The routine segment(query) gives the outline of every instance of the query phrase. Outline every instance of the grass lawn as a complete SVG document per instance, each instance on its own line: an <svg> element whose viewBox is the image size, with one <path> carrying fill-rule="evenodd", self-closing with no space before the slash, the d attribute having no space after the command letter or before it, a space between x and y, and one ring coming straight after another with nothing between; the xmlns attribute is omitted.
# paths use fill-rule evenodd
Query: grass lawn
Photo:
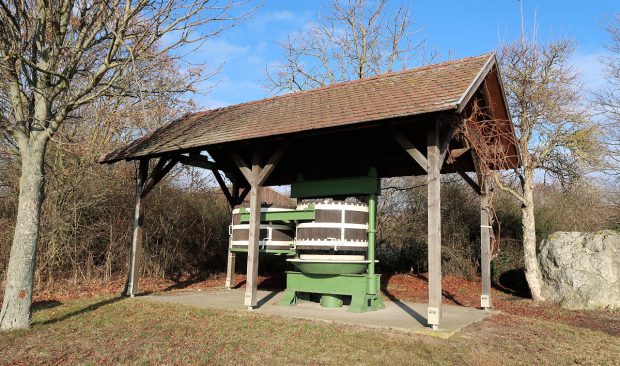
<svg viewBox="0 0 620 366"><path fill-rule="evenodd" d="M502 312L467 328L446 340L425 336L300 320L293 320L253 313L210 310L170 304L155 303L143 298L129 299L106 296L74 300L41 302L35 308L32 330L0 333L0 365L61 364L142 364L309 365L426 365L431 364L486 365L539 364L560 365L584 364L599 365L618 365L620 361L620 335L615 332L619 313L603 312L581 312L574 314L581 321L559 321ZM611 328L598 329L585 326L589 319L612 324Z"/></svg>

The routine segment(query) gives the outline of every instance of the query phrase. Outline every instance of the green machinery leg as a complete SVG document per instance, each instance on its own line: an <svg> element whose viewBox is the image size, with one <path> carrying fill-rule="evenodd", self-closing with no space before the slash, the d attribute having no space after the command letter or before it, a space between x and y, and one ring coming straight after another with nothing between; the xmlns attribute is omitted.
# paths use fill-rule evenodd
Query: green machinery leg
<svg viewBox="0 0 620 366"><path fill-rule="evenodd" d="M380 275L356 274L325 275L313 274L306 274L299 272L288 271L287 274L287 287L280 302L281 305L287 305L291 306L296 304L298 300L310 300L310 294L317 294L321 295L321 305L325 307L337 307L341 306L343 297L350 296L351 300L348 311L358 313L382 309L385 307L381 296L378 290L379 288Z"/></svg>

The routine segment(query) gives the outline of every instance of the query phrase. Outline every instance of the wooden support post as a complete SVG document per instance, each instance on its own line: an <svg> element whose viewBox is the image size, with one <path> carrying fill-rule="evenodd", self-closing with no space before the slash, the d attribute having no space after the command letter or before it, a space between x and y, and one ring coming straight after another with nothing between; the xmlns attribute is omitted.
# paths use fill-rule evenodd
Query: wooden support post
<svg viewBox="0 0 620 366"><path fill-rule="evenodd" d="M492 227L488 207L488 184L484 184L482 183L484 187L480 199L480 217L481 223L480 227L481 245L481 280L482 284L481 307L484 310L489 310L491 306L491 256L490 239Z"/></svg>
<svg viewBox="0 0 620 366"><path fill-rule="evenodd" d="M258 151L254 151L252 159L252 167L248 167L246 163L239 155L232 153L231 157L249 184L250 204L250 215L246 280L246 289L244 303L250 309L256 307L257 303L257 284L260 234L260 209L261 211L260 189L267 180L289 145L286 141L270 158L264 168L260 166L260 156ZM240 195L238 199L243 200L248 190L244 190Z"/></svg>
<svg viewBox="0 0 620 366"><path fill-rule="evenodd" d="M227 268L226 280L225 285L228 290L229 289L233 288L235 284L235 273L236 257L236 253L228 251Z"/></svg>
<svg viewBox="0 0 620 366"><path fill-rule="evenodd" d="M230 290L234 287L235 283L236 253L230 251L230 244L229 249L227 260L227 265L226 280L225 284L226 288ZM229 202L231 205L231 209L234 209L235 205L242 203L242 200L239 200L240 189L236 178L234 178L230 181L232 182L231 193L232 194ZM232 240L232 232L230 232L230 240Z"/></svg>
<svg viewBox="0 0 620 366"><path fill-rule="evenodd" d="M246 288L244 303L250 309L256 307L257 303L257 287L258 267L259 251L260 229L260 192L258 182L258 178L261 172L261 168L259 164L259 157L256 151L253 156L251 184L250 195L250 211L249 234L247 261Z"/></svg>
<svg viewBox="0 0 620 366"><path fill-rule="evenodd" d="M441 253L441 222L440 199L440 171L442 163L441 158L442 154L440 150L439 123L437 122L431 128L428 133L427 146L427 156L428 166L427 170L428 198L428 279L429 292L428 315L428 325L434 330L438 329L441 319L442 314Z"/></svg>
<svg viewBox="0 0 620 366"><path fill-rule="evenodd" d="M144 233L144 214L143 191L146 180L147 180L149 160L147 159L141 159L139 165L139 170L136 181L136 200L134 218L132 244L130 262L127 285L125 294L132 297L138 293L138 286L140 274L140 262L142 251L142 244Z"/></svg>

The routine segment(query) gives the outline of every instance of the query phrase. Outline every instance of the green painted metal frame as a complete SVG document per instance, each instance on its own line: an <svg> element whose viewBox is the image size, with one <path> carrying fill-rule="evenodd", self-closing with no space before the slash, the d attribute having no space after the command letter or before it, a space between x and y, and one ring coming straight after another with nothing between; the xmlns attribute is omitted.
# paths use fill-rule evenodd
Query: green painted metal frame
<svg viewBox="0 0 620 366"><path fill-rule="evenodd" d="M358 313L382 309L385 307L383 300L380 293L380 275L360 274L321 275L317 274L306 274L299 272L287 271L287 286L283 296L280 302L281 305L289 306L296 305L298 301L310 300L310 294L348 296L352 297L347 311ZM328 301L327 306L333 306L336 301Z"/></svg>
<svg viewBox="0 0 620 366"><path fill-rule="evenodd" d="M291 197L296 198L319 198L341 196L347 196L380 194L380 181L377 176L376 170L371 168L368 176L353 177L336 179L332 179L308 181L299 181L291 184Z"/></svg>
<svg viewBox="0 0 620 366"><path fill-rule="evenodd" d="M293 221L305 221L314 220L316 216L314 205L308 205L308 207L302 210L275 211L265 212L261 212L261 222L273 222L277 221L282 222L289 223ZM245 223L249 222L250 218L250 212L244 208L240 208L240 222Z"/></svg>

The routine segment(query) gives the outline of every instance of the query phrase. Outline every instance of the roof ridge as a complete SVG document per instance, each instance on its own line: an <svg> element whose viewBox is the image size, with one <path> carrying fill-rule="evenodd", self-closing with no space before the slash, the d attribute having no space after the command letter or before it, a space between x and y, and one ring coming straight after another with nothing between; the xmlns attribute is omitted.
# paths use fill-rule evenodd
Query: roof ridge
<svg viewBox="0 0 620 366"><path fill-rule="evenodd" d="M378 75L331 84L312 89L295 92L269 97L262 99L234 104L228 106L205 110L192 113L189 115L209 114L213 112L226 110L232 108L236 108L242 106L246 106L258 103L262 103L279 99L283 99L301 95L314 93L330 89L335 89L349 85L360 83L402 75L421 71L428 69L445 67L454 64L462 63L476 59L493 56L496 52L488 52L475 56L471 56L453 60L449 60L438 63L420 66L413 68L390 72Z"/></svg>

